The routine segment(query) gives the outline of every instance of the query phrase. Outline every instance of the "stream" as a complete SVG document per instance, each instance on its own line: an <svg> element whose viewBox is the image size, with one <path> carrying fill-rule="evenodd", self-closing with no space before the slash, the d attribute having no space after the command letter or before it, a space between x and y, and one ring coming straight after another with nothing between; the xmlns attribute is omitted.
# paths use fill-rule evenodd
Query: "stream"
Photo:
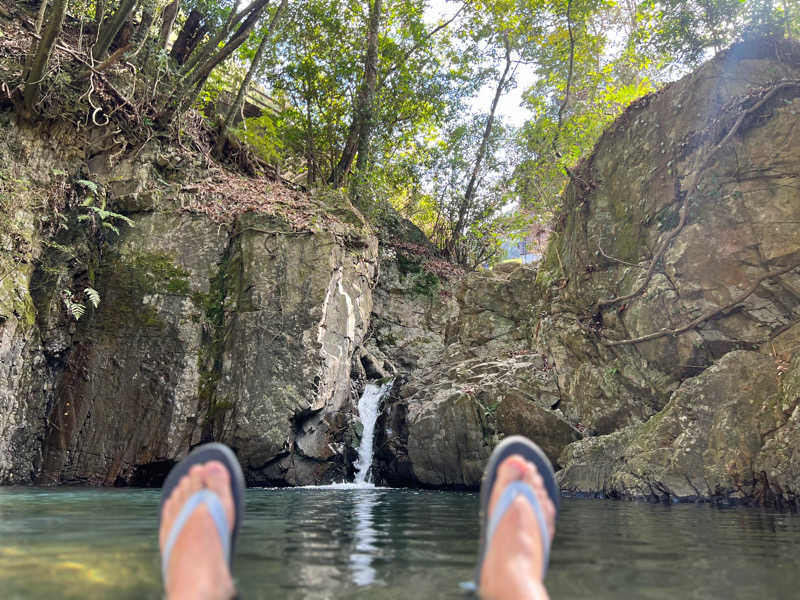
<svg viewBox="0 0 800 600"><path fill-rule="evenodd" d="M471 578L478 538L478 494L344 486L339 488L248 489L247 513L238 545L234 572L244 599L433 598L466 598L458 584ZM670 506L611 501L564 499L547 582L552 598L791 598L800 587L800 516L767 510L686 505ZM126 599L161 598L156 528L159 490L0 488L0 587L3 599L102 598Z"/></svg>

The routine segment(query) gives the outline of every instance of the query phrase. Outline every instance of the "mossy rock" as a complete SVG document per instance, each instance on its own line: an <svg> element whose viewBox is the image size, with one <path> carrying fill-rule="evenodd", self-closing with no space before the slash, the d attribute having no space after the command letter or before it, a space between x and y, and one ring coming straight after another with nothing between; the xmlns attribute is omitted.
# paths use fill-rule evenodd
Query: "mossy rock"
<svg viewBox="0 0 800 600"><path fill-rule="evenodd" d="M154 307L146 302L147 296L160 295L191 297L191 289L188 271L176 265L174 257L164 253L144 253L131 256L121 256L100 266L97 273L102 300L102 304L98 316L106 326L135 326L147 328L163 328L165 324Z"/></svg>

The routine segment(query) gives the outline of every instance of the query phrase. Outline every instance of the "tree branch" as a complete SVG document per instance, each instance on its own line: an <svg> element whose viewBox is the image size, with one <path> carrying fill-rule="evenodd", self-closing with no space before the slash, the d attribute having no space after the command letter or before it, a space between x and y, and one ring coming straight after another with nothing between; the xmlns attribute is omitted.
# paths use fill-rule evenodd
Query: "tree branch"
<svg viewBox="0 0 800 600"><path fill-rule="evenodd" d="M641 265L634 263L628 262L615 257L609 255L604 252L598 241L598 249L602 256L612 261L634 267L644 269L645 267Z"/></svg>
<svg viewBox="0 0 800 600"><path fill-rule="evenodd" d="M754 293L763 281L782 275L800 267L800 262L787 267L783 268L778 271L766 274L758 278L747 291L742 294L726 305L721 307L710 310L688 323L674 329L663 329L659 331L639 337L635 338L613 341L603 341L606 346L615 346L627 344L633 344L660 338L669 335L674 336L689 330L721 313L727 313L736 306L741 303Z"/></svg>

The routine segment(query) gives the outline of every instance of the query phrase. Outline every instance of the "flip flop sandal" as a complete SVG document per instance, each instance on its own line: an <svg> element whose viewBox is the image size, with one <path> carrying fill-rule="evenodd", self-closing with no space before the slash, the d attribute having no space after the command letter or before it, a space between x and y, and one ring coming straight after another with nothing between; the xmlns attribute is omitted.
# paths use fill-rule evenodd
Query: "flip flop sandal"
<svg viewBox="0 0 800 600"><path fill-rule="evenodd" d="M543 547L543 578L547 571L549 559L550 539L543 511L533 489L523 481L515 481L508 485L499 498L492 515L488 515L488 505L495 482L499 465L511 455L518 455L535 465L543 481L548 494L555 508L557 519L560 503L560 492L551 463L539 446L522 436L512 436L503 440L492 452L483 476L480 501L481 537L479 556L475 573L475 589L480 587L480 572L491 541L499 524L509 507L518 496L524 497L530 504L538 521Z"/></svg>
<svg viewBox="0 0 800 600"><path fill-rule="evenodd" d="M168 563L174 545L187 521L201 504L205 505L215 524L221 540L223 551L230 568L232 568L233 552L244 513L244 493L245 487L243 474L236 456L227 446L217 443L208 443L196 448L171 470L162 488L162 492L159 513L162 519L164 505L176 487L192 466L215 461L222 463L229 473L231 490L235 509L235 519L233 531L231 533L222 503L217 494L208 489L201 489L187 499L173 524L166 541L162 555L162 576L165 583Z"/></svg>

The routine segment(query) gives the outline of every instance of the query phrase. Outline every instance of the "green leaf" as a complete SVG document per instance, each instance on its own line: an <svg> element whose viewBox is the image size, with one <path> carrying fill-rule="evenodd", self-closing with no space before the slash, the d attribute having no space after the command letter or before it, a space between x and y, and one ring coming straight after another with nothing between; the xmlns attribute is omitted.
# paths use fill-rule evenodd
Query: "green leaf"
<svg viewBox="0 0 800 600"><path fill-rule="evenodd" d="M98 292L94 289L90 287L84 288L84 292L95 309L99 306L100 300L100 296Z"/></svg>
<svg viewBox="0 0 800 600"><path fill-rule="evenodd" d="M103 221L102 226L109 229L115 233L115 234L119 235L119 231L117 227L116 227L112 224L106 221Z"/></svg>
<svg viewBox="0 0 800 600"><path fill-rule="evenodd" d="M73 316L76 321L80 319L85 313L85 307L81 304L72 302L68 307L69 312Z"/></svg>
<svg viewBox="0 0 800 600"><path fill-rule="evenodd" d="M75 182L84 187L89 189L95 196L98 192L99 188L98 184L94 182L89 180L80 179Z"/></svg>

